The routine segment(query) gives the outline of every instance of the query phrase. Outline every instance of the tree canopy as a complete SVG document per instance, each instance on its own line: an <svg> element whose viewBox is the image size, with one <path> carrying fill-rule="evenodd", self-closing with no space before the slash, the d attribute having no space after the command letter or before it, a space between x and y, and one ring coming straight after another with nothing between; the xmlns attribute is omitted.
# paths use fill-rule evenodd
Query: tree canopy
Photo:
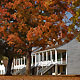
<svg viewBox="0 0 80 80"><path fill-rule="evenodd" d="M69 35L73 35L71 33L69 34L68 32L69 26L67 26L65 22L63 20L64 17L68 18L67 17L65 14L66 11L70 12L74 15L75 14L71 8L70 4L72 4L71 0L3 0L1 2L0 0L1 5L0 6L0 15L1 19L0 21L1 25L0 30L0 36L6 41L7 41L10 46L14 46L14 51L23 52L21 51L25 52L25 50L31 47L37 46L44 47L42 46L46 47L46 45L53 45L57 44L53 41L53 39L60 44L62 43L61 39L66 36L69 37L69 36L72 37ZM75 0L72 0L73 1Z"/></svg>

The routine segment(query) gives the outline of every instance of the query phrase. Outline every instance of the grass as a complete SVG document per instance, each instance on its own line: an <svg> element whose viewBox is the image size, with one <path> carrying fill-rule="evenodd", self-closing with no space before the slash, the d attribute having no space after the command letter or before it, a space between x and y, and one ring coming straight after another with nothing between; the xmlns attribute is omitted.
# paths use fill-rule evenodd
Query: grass
<svg viewBox="0 0 80 80"><path fill-rule="evenodd" d="M72 75L64 76L66 75L62 76L0 76L0 80L80 80L80 75Z"/></svg>

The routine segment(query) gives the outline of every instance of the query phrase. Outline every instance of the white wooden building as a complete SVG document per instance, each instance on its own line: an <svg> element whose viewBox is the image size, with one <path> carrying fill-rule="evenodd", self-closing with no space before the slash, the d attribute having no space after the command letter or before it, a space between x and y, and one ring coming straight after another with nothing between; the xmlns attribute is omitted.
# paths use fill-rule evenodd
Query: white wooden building
<svg viewBox="0 0 80 80"><path fill-rule="evenodd" d="M65 72L63 73L68 74L66 72L67 68L66 70L67 59L67 55L66 50L58 50L54 48L53 49L49 49L47 50L41 51L34 53L31 54L31 66L33 67L32 72L33 75L34 73L33 72L35 72L35 76L36 75L43 75L44 74L52 68L53 70L53 72L51 73L49 71L48 75L50 73L50 74L55 75L55 72L57 74L61 74L62 70L62 67L65 67ZM18 58L13 60L12 66L12 70L16 70L19 71L19 70L24 68L25 66L26 68L26 57L22 57L24 58ZM60 67L60 72L58 72L58 67ZM44 70L45 69L47 70Z"/></svg>

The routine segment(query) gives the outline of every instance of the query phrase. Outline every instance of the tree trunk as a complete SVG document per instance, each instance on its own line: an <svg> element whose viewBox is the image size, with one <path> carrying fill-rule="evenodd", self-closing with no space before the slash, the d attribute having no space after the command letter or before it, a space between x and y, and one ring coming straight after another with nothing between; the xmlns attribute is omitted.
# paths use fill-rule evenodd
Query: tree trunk
<svg viewBox="0 0 80 80"><path fill-rule="evenodd" d="M8 62L6 74L4 75L12 75L11 72L11 67L13 60L13 58L8 58Z"/></svg>
<svg viewBox="0 0 80 80"><path fill-rule="evenodd" d="M31 51L28 51L27 53L26 66L26 75L31 75Z"/></svg>

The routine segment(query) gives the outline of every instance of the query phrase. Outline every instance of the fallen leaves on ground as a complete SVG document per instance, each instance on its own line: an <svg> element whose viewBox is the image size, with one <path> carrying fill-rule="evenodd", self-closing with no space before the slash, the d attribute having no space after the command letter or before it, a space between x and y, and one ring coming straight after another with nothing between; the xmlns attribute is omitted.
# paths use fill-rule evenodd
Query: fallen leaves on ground
<svg viewBox="0 0 80 80"><path fill-rule="evenodd" d="M80 80L80 76L78 75L73 76L69 75L71 76L67 75L69 76L0 76L0 80Z"/></svg>

